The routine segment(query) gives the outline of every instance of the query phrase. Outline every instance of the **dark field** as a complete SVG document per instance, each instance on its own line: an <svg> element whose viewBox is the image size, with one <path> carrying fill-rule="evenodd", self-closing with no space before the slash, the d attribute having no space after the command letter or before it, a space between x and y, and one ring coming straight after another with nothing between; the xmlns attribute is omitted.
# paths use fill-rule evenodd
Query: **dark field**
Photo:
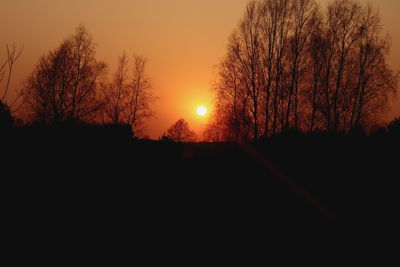
<svg viewBox="0 0 400 267"><path fill-rule="evenodd" d="M290 256L295 250L307 258L323 254L330 263L344 255L365 258L368 252L396 240L398 204L398 137L391 135L360 136L346 136L323 134L282 136L252 144L220 143L182 144L131 139L125 135L106 131L80 133L30 129L17 131L7 137L9 141L3 150L1 182L3 194L5 229L10 236L10 247L23 245L31 253L29 257L39 257L44 254L59 255L78 252L100 259L111 257L111 262L127 255L145 260L148 266L157 263L234 263L242 260L250 265L250 260L266 261L276 250Z"/></svg>

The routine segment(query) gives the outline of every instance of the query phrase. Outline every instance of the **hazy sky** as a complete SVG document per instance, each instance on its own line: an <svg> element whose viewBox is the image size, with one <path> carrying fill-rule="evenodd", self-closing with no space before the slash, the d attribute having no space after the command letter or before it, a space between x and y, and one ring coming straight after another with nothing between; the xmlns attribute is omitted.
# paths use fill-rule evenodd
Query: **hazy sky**
<svg viewBox="0 0 400 267"><path fill-rule="evenodd" d="M13 87L19 87L22 81L32 70L40 56L57 47L61 41L73 33L76 26L82 23L86 26L97 44L97 58L108 63L111 73L114 69L119 55L124 51L129 55L137 54L145 56L149 59L148 74L153 78L154 92L160 98L154 106L158 118L148 122L148 134L153 138L157 138L174 122L183 117L198 132L208 119L198 117L195 112L198 105L212 106L212 94L210 87L216 75L215 66L224 54L228 37L237 24L243 13L248 0L67 0L0 0L0 59L4 60L5 52L4 43L14 43L18 46L24 45L24 50L21 58L15 68ZM389 62L394 69L400 70L400 0L371 0L368 2L379 6L385 27L385 31L389 32L392 38L392 52ZM400 103L392 110L388 120L400 115ZM328 0L316 0L324 5Z"/></svg>

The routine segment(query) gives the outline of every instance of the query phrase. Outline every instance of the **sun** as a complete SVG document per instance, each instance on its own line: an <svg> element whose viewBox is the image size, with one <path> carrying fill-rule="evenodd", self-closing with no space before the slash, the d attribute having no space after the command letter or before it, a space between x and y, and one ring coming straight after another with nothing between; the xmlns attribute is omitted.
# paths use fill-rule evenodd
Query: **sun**
<svg viewBox="0 0 400 267"><path fill-rule="evenodd" d="M204 106L199 106L197 109L197 114L200 116L205 116L207 113L207 108Z"/></svg>

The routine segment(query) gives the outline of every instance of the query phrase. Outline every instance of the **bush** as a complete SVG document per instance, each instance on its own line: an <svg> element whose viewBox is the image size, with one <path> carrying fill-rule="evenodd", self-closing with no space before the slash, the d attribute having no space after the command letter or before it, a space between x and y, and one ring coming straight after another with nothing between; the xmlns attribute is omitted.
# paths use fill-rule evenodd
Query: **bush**
<svg viewBox="0 0 400 267"><path fill-rule="evenodd" d="M0 129L7 129L12 128L14 119L13 118L12 114L8 106L0 100Z"/></svg>
<svg viewBox="0 0 400 267"><path fill-rule="evenodd" d="M400 117L398 117L388 124L387 128L390 133L395 133L400 134Z"/></svg>

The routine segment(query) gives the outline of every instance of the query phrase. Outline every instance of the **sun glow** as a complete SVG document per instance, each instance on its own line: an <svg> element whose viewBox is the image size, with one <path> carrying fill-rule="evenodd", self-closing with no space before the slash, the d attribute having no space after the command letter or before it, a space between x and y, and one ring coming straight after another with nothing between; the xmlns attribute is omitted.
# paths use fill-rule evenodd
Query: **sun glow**
<svg viewBox="0 0 400 267"><path fill-rule="evenodd" d="M197 109L197 114L200 116L205 116L207 113L207 108L204 106L199 106Z"/></svg>

